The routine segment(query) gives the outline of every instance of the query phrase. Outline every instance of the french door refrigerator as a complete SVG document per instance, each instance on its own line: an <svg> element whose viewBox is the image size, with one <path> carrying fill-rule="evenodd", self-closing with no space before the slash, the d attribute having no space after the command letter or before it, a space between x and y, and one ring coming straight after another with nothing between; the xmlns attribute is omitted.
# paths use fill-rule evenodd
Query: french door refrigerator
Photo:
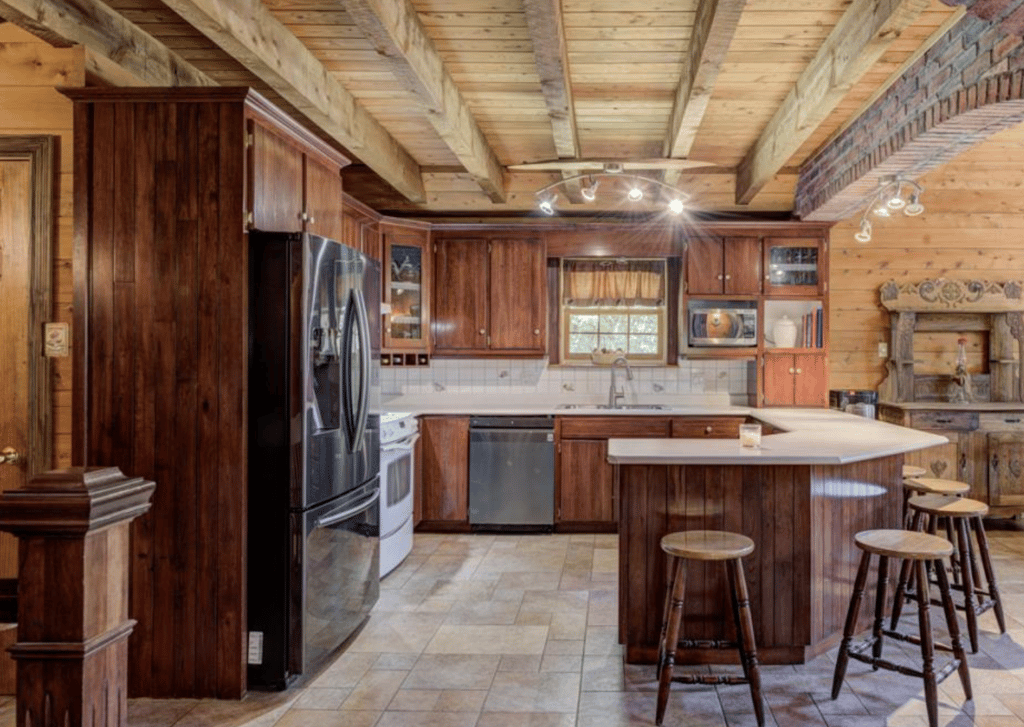
<svg viewBox="0 0 1024 727"><path fill-rule="evenodd" d="M250 283L248 388L248 683L251 688L282 689L321 666L363 622L379 596L379 331L380 265L350 247L313 235L252 231L250 237Z"/></svg>

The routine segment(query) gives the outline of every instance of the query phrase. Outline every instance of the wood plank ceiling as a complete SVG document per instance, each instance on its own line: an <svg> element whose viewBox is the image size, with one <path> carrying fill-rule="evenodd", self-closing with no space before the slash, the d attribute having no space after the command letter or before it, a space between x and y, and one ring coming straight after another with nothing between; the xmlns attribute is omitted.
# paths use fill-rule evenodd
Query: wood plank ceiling
<svg viewBox="0 0 1024 727"><path fill-rule="evenodd" d="M937 0L651 0L639 4L611 0L262 0L106 0L107 4L218 84L254 86L358 160L346 173L346 190L379 211L415 216L536 214L535 190L563 177L559 171L509 170L508 166L576 158L630 161L686 158L714 165L693 169L657 168L643 172L675 184L691 195L692 208L719 213L791 211L797 168L862 109L865 103L959 13ZM600 215L623 210L623 202L605 188L589 206L560 201L564 213ZM0 0L0 16L31 15L33 7L65 4L68 0Z"/></svg>

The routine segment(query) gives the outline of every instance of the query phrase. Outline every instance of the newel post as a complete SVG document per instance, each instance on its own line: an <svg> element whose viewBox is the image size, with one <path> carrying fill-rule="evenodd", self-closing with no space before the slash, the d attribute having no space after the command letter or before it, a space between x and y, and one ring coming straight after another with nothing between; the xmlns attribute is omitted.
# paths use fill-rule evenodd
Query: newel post
<svg viewBox="0 0 1024 727"><path fill-rule="evenodd" d="M127 640L136 622L128 617L129 522L148 510L155 483L125 476L116 468L87 467L53 471L32 477L25 487L0 494L0 530L12 532L19 538L18 611L18 642L9 649L17 664L17 727L110 727L127 725Z"/></svg>

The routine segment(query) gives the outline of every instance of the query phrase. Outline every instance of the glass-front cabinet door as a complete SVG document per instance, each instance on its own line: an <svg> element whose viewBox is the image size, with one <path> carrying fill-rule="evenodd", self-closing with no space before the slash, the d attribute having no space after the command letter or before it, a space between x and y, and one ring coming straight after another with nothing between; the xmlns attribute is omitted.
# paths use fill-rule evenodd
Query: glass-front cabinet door
<svg viewBox="0 0 1024 727"><path fill-rule="evenodd" d="M384 350L427 351L429 338L429 328L430 274L427 249L429 234L427 230L390 224L384 224L383 229L384 251L384 289L385 303L390 304L390 313L385 314L384 337Z"/></svg>
<svg viewBox="0 0 1024 727"><path fill-rule="evenodd" d="M764 239L764 294L785 296L820 295L823 291L825 251L822 241L816 238L769 238Z"/></svg>

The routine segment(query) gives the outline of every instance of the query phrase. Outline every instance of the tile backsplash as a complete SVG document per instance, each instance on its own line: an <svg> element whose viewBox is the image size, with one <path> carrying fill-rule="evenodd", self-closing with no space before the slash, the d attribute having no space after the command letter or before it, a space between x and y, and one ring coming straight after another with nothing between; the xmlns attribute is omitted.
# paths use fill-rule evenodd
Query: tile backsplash
<svg viewBox="0 0 1024 727"><path fill-rule="evenodd" d="M549 366L545 360L503 359L433 359L428 367L383 367L381 374L382 392L387 395L438 393L444 392L486 394L512 390L536 393L565 393L607 395L610 381L609 368L561 366ZM683 359L677 366L633 367L634 381L627 381L620 371L619 378L635 396L649 396L682 394L727 393L738 404L753 403L756 386L756 373L753 361L724 359L712 360L705 359L693 360Z"/></svg>

